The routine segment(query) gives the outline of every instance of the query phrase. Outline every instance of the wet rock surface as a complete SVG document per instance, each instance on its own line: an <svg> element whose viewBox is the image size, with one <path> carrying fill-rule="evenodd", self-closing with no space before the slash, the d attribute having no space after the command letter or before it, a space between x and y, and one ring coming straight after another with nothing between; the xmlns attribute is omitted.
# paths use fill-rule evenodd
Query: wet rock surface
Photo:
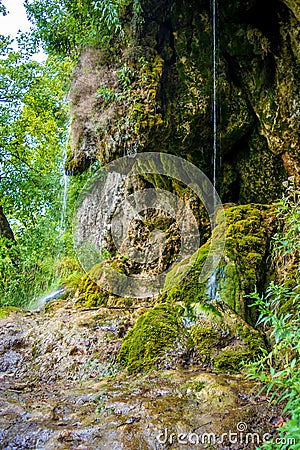
<svg viewBox="0 0 300 450"><path fill-rule="evenodd" d="M212 76L212 22L210 1L168 1L164 6L156 0L142 0L143 24L139 32L135 32L134 14L128 11L123 19L133 36L128 46L106 54L89 49L82 54L74 76L71 98L74 119L72 125L72 151L66 165L67 172L75 174L83 171L95 159L105 162L140 151L166 152L186 158L212 178L213 136L212 110L213 96ZM220 137L219 149L223 164L218 164L218 186L222 200L226 202L245 203L253 202L268 203L281 196L282 182L289 176L299 178L299 2L294 0L238 1L219 2L217 9L217 100L219 113L218 122ZM110 95L110 102L96 92L101 85ZM120 74L126 74L128 84L125 88Z"/></svg>
<svg viewBox="0 0 300 450"><path fill-rule="evenodd" d="M69 302L57 301L47 312L14 312L0 322L1 345L0 356L0 449L179 449L208 448L225 449L256 448L246 438L246 431L237 444L230 441L228 432L237 433L237 427L246 427L248 433L258 433L261 439L264 433L274 433L272 419L278 412L268 403L267 399L256 395L258 388L240 375L216 374L191 366L187 369L154 371L146 375L129 375L118 370L115 361L121 342L122 329L125 321L132 322L136 313L133 308L119 308L77 309ZM200 443L204 433L211 433L211 445Z"/></svg>

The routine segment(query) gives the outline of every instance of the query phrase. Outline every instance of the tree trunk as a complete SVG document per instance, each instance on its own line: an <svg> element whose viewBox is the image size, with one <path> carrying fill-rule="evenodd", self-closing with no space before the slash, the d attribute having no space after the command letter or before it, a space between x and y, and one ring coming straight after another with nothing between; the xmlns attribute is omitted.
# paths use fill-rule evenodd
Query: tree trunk
<svg viewBox="0 0 300 450"><path fill-rule="evenodd" d="M15 238L8 221L3 211L3 208L0 204L0 237L2 237L6 238L15 243Z"/></svg>

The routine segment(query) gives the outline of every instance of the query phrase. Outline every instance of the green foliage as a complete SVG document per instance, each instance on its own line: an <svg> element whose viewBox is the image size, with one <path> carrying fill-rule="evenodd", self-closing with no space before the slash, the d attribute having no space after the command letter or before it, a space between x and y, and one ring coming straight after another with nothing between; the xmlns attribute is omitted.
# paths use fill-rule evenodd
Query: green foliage
<svg viewBox="0 0 300 450"><path fill-rule="evenodd" d="M54 217L53 206L56 211L60 189L60 174L58 168L62 161L62 148L65 144L68 126L65 99L71 65L69 61L61 61L56 58L49 58L46 63L38 63L29 59L26 51L13 51L6 48L2 53L2 58L0 62L0 89L2 101L0 105L0 143L1 177L0 193L3 205L14 217L18 215L19 227L36 226L36 221L40 214ZM52 201L56 198L56 204Z"/></svg>
<svg viewBox="0 0 300 450"><path fill-rule="evenodd" d="M140 13L139 5L139 1L120 0L37 0L25 0L25 4L30 20L37 25L38 35L42 40L46 49L52 53L61 54L78 54L81 48L85 46L94 47L106 47L112 38L120 37L124 38L120 20L120 16L127 6L133 3L133 13L136 15Z"/></svg>
<svg viewBox="0 0 300 450"><path fill-rule="evenodd" d="M67 109L65 101L72 64L68 59L62 60L56 57L49 57L45 63L38 63L30 58L33 52L32 41L29 36L19 36L19 49L14 51L11 47L12 39L1 36L0 45L1 58L0 63L0 195L1 203L15 235L16 245L9 245L1 239L0 252L0 304L23 306L36 299L53 284L59 283L60 274L55 268L55 263L65 252L61 226L62 178L63 150L66 144L68 125Z"/></svg>
<svg viewBox="0 0 300 450"><path fill-rule="evenodd" d="M283 226L281 231L276 236L276 247L278 255L286 256L298 252L300 248L299 244L300 222L300 204L299 200L300 192L293 177L290 177L289 180L283 183L286 189L286 194L278 204L277 207L277 215Z"/></svg>
<svg viewBox="0 0 300 450"><path fill-rule="evenodd" d="M8 15L7 14L7 10L5 6L3 4L1 0L0 3L0 14L4 16Z"/></svg>
<svg viewBox="0 0 300 450"><path fill-rule="evenodd" d="M66 253L59 231L55 229L55 223L52 229L47 219L41 219L34 230L30 229L21 234L17 234L17 244L12 244L3 238L0 238L0 306L10 306L25 307L30 304L34 305L39 298L45 293L61 285L70 274L79 270L78 262L71 256L64 256Z"/></svg>
<svg viewBox="0 0 300 450"><path fill-rule="evenodd" d="M279 430L279 435L286 440L279 444L274 442L266 443L262 448L271 449L299 449L300 421L300 327L299 305L300 301L299 258L300 244L299 239L300 193L292 177L286 184L287 193L277 206L277 216L282 225L281 230L275 237L274 246L274 253L282 263L283 277L280 273L281 284L271 283L264 296L260 296L256 293L252 293L253 304L260 312L258 324L266 330L269 336L271 348L270 352L265 351L264 356L255 363L249 366L250 377L264 383L263 390L270 394L272 400L285 405L285 413L291 415L285 426ZM292 261L294 269L294 277L293 286L287 287L285 282L288 275L285 265L288 256L287 265ZM283 443L295 438L296 444L290 443Z"/></svg>
<svg viewBox="0 0 300 450"><path fill-rule="evenodd" d="M134 77L134 72L132 68L131 68L125 63L123 67L118 71L117 72L119 79L119 83L123 90L130 90Z"/></svg>
<svg viewBox="0 0 300 450"><path fill-rule="evenodd" d="M113 101L116 97L116 95L112 89L102 84L97 90L97 96L98 98L102 98L106 103L109 103Z"/></svg>
<svg viewBox="0 0 300 450"><path fill-rule="evenodd" d="M57 241L55 239L50 243L50 236L46 233L38 238L28 234L18 241L18 245L11 246L7 246L3 239L0 240L0 306L15 306L20 307L26 305L31 301L37 300L42 293L49 290L55 279L59 279L58 274L53 271L55 254L55 245ZM52 245L52 251L45 252L44 257L41 256L39 245L40 243L39 239L44 237L46 240L45 245Z"/></svg>

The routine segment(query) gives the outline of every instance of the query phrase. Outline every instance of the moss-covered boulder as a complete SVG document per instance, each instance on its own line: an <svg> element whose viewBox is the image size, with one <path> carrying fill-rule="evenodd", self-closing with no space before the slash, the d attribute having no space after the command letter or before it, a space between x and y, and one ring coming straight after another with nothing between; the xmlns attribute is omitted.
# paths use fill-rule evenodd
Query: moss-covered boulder
<svg viewBox="0 0 300 450"><path fill-rule="evenodd" d="M168 348L174 343L180 332L180 322L177 308L171 305L159 305L139 317L134 326L127 334L124 339L122 346L118 355L118 361L121 366L126 367L130 373L145 371L152 369L156 360L165 353Z"/></svg>
<svg viewBox="0 0 300 450"><path fill-rule="evenodd" d="M276 225L274 210L272 206L250 204L252 205L243 205L229 208L226 212L226 244L224 256L218 269L216 275L216 292L223 301L248 321L253 323L256 318L255 310L249 307L249 301L246 296L256 289L261 290L264 288L269 278L271 271L270 265L268 260L270 255L270 241Z"/></svg>
<svg viewBox="0 0 300 450"><path fill-rule="evenodd" d="M240 370L242 363L255 359L262 351L265 347L264 338L260 333L249 325L240 317L228 307L219 304L215 302L209 305L196 302L189 305L190 315L192 312L192 323L188 330L193 349L193 355L192 360L194 364L215 369L222 372L236 372Z"/></svg>
<svg viewBox="0 0 300 450"><path fill-rule="evenodd" d="M225 210L226 222L226 230L223 223L218 223L213 232L212 240L203 245L194 256L191 262L192 268L183 280L174 286L179 270L177 266L167 275L165 290L160 299L161 301L208 302L215 300L225 303L247 321L253 324L256 318L254 309L249 308L248 294L257 289L262 289L268 280L271 272L268 261L270 253L270 240L276 224L274 212L272 206L252 204L248 205L232 206ZM224 231L226 235L226 242L224 252L218 267L205 283L199 282L200 275L209 253L211 241L217 247L218 240L222 240Z"/></svg>
<svg viewBox="0 0 300 450"><path fill-rule="evenodd" d="M117 358L119 365L127 369L129 373L146 372L154 369L159 370L181 369L191 367L214 369L221 372L237 372L242 363L257 357L265 347L264 338L229 308L224 305L222 308L216 304L209 307L196 303L188 305L183 303L174 305L168 303L155 306L149 311L143 312L123 339L123 343Z"/></svg>
<svg viewBox="0 0 300 450"><path fill-rule="evenodd" d="M108 293L103 290L88 274L75 273L67 279L63 281L67 291L66 295L70 298L74 298L77 306L90 308L93 307L98 307L106 305L109 297Z"/></svg>

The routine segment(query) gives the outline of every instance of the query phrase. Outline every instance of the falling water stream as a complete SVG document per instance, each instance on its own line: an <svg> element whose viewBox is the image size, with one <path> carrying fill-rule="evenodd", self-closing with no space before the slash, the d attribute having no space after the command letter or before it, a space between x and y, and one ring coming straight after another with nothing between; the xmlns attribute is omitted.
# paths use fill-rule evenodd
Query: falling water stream
<svg viewBox="0 0 300 450"><path fill-rule="evenodd" d="M64 169L67 156L66 157L66 150L63 154L63 160L62 165L60 169L62 173L61 181L62 193L62 198L60 218L59 225L59 238L63 247L63 235L66 230L66 216L67 212L68 190L68 177L66 174ZM65 288L61 286L56 286L55 288L43 295L37 299L32 300L28 307L29 310L40 310L44 308L47 303L60 297L65 293Z"/></svg>
<svg viewBox="0 0 300 450"><path fill-rule="evenodd" d="M217 13L216 9L217 9L216 0L212 0L212 25L213 55L213 185L216 190L217 176L217 19L216 15ZM216 200L214 196L214 203Z"/></svg>
<svg viewBox="0 0 300 450"><path fill-rule="evenodd" d="M61 208L60 227L60 231L61 235L65 232L66 226L66 215L67 207L68 187L68 177L65 172L64 167L63 168L62 180L63 192L62 203ZM63 163L65 166L66 155L64 155L64 163Z"/></svg>
<svg viewBox="0 0 300 450"><path fill-rule="evenodd" d="M212 51L213 73L213 181L213 186L216 191L217 185L217 180L218 172L217 174L218 164L217 160L218 156L218 123L217 110L218 106L217 89L217 60L218 56L217 39L217 0L212 0ZM218 267L215 272L211 274L208 280L206 288L206 294L209 300L217 300L220 296L218 290ZM214 228L216 224L215 222L215 218L217 203L217 199L215 193L213 198L214 206L214 216L212 226Z"/></svg>

